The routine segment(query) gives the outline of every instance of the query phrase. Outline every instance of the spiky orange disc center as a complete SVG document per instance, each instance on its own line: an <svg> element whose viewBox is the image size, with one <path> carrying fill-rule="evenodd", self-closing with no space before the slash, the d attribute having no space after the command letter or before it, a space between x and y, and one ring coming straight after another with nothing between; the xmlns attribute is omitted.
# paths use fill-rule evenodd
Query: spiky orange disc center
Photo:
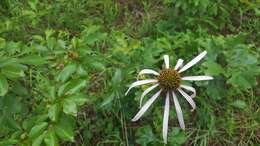
<svg viewBox="0 0 260 146"><path fill-rule="evenodd" d="M173 69L164 69L160 71L160 75L158 76L158 80L161 87L164 91L175 90L180 86L181 78L180 74L175 70Z"/></svg>

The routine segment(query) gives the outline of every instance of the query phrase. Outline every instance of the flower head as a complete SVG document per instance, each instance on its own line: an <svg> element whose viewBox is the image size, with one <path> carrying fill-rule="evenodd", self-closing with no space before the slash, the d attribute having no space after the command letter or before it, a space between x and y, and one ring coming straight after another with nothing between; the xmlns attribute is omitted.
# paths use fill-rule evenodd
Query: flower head
<svg viewBox="0 0 260 146"><path fill-rule="evenodd" d="M147 110L151 105L160 95L165 97L165 102L163 122L163 135L164 143L167 143L168 121L169 117L170 101L170 97L172 97L177 115L180 127L185 130L185 126L183 118L182 110L179 103L176 93L177 92L185 98L191 106L193 111L196 107L196 105L192 98L196 97L196 91L193 87L185 85L181 83L183 80L192 81L210 80L214 79L210 76L182 76L181 73L185 71L200 61L208 52L204 51L197 56L192 60L183 66L183 60L180 58L174 68L170 68L169 61L169 55L164 55L165 68L158 72L150 69L144 69L140 71L139 75L149 74L156 76L155 79L149 79L137 81L131 84L125 95L127 95L130 90L135 87L146 84L154 84L146 89L142 94L140 100L140 105L141 109L139 111L131 121L137 121ZM158 87L158 91L141 107L144 96L148 94L148 93ZM184 90L192 92L191 96L184 91Z"/></svg>

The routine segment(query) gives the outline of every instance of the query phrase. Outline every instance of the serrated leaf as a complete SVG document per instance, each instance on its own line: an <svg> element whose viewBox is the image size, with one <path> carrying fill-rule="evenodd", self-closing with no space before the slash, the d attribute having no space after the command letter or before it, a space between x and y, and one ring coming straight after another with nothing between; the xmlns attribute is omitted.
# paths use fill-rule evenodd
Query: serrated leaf
<svg viewBox="0 0 260 146"><path fill-rule="evenodd" d="M143 127L138 129L135 135L136 135L137 139L136 142L141 145L144 146L146 146L150 144L151 142L156 141L156 139L155 135L154 135L151 127L149 126L145 126Z"/></svg>
<svg viewBox="0 0 260 146"><path fill-rule="evenodd" d="M169 139L168 137L169 144L174 145L181 145L185 143L187 139L187 138L183 132L178 129L180 128L175 128L169 132Z"/></svg>
<svg viewBox="0 0 260 146"><path fill-rule="evenodd" d="M203 65L207 67L206 71L205 69L205 74L210 75L218 75L222 73L224 73L224 69L218 64L212 61L208 61L203 64Z"/></svg>
<svg viewBox="0 0 260 146"><path fill-rule="evenodd" d="M7 80L4 76L0 75L0 96L4 96L8 91L9 85Z"/></svg>

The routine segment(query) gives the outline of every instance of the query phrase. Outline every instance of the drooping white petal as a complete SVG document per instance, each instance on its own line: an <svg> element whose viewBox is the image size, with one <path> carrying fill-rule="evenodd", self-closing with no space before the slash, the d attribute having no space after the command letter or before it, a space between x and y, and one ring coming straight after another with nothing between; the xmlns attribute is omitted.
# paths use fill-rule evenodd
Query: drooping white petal
<svg viewBox="0 0 260 146"><path fill-rule="evenodd" d="M178 70L182 65L184 60L182 59L178 59L178 60L174 68L176 70Z"/></svg>
<svg viewBox="0 0 260 146"><path fill-rule="evenodd" d="M163 135L164 143L167 144L167 140L168 126L169 112L170 107L169 100L169 92L167 92L165 102L164 114L163 121Z"/></svg>
<svg viewBox="0 0 260 146"><path fill-rule="evenodd" d="M183 97L187 100L192 107L192 112L196 107L196 105L192 98L180 88L178 88L178 90Z"/></svg>
<svg viewBox="0 0 260 146"><path fill-rule="evenodd" d="M168 55L164 55L165 68L168 69L169 67L169 56Z"/></svg>
<svg viewBox="0 0 260 146"><path fill-rule="evenodd" d="M146 84L150 83L154 83L158 81L155 79L146 79L148 80L143 80L137 81L131 84L129 88L125 94L126 96L130 90L134 87Z"/></svg>
<svg viewBox="0 0 260 146"><path fill-rule="evenodd" d="M146 74L150 74L157 75L158 77L159 73L153 70L149 69L144 69L140 71L139 74L140 75Z"/></svg>
<svg viewBox="0 0 260 146"><path fill-rule="evenodd" d="M180 73L188 69L200 61L207 53L208 52L204 51L201 53L189 62L179 70L179 74Z"/></svg>
<svg viewBox="0 0 260 146"><path fill-rule="evenodd" d="M151 105L158 97L162 91L163 90L160 90L150 98L139 111L132 120L133 121L137 121L147 110Z"/></svg>
<svg viewBox="0 0 260 146"><path fill-rule="evenodd" d="M185 129L185 126L183 118L182 110L178 100L173 90L172 93L172 94L175 107L177 116L179 123L180 127L183 129Z"/></svg>
<svg viewBox="0 0 260 146"><path fill-rule="evenodd" d="M193 99L196 95L196 91L195 88L194 88L190 86L184 85L180 85L181 88L188 90L192 92L192 95L190 95Z"/></svg>
<svg viewBox="0 0 260 146"><path fill-rule="evenodd" d="M158 83L146 89L142 94L140 100L140 107L141 109L142 102L145 95L147 95L147 94L158 86L160 85Z"/></svg>
<svg viewBox="0 0 260 146"><path fill-rule="evenodd" d="M185 76L187 77L182 77L181 80L195 81L207 80L211 80L214 78L210 76Z"/></svg>

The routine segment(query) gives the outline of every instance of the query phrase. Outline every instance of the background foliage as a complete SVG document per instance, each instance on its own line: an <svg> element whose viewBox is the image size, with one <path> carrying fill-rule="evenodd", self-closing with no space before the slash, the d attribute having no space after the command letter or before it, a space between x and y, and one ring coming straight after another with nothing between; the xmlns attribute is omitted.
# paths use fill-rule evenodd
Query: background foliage
<svg viewBox="0 0 260 146"><path fill-rule="evenodd" d="M169 54L173 65L180 56L186 62L203 50L207 50L208 54L203 63L193 68L190 72L196 74L205 74L214 76L215 80L208 82L192 83L198 90L198 95L195 100L198 106L196 112L190 112L188 104L181 101L187 128L184 132L178 128L178 124L174 108L171 109L169 135L169 145L255 145L260 144L260 98L259 81L260 70L259 66L260 54L260 2L247 0L150 0L59 0L55 1L45 0L0 0L0 145L7 146L15 145L24 146L33 145L64 146L74 145L78 146L89 145L152 145L156 146L163 145L161 134L163 105L163 101L158 101L139 122L132 123L131 119L138 110L138 102L141 93L146 87L138 88L125 98L124 93L131 82L135 81L137 73L140 69L152 67L157 69L161 68L163 54Z"/></svg>

